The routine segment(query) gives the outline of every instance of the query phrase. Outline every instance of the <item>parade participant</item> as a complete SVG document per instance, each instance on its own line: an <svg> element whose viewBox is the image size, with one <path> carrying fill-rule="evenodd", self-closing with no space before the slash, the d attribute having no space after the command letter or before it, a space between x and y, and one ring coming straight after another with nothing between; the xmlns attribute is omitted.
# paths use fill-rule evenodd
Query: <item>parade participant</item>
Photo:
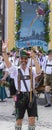
<svg viewBox="0 0 52 130"><path fill-rule="evenodd" d="M4 57L4 61L5 61L7 66L5 70L5 73L2 79L2 80L6 80L7 77L10 76L10 93L13 98L14 94L15 96L16 90L14 83L14 79L16 71L16 67L10 62L9 62L7 53L5 51L3 55ZM12 86L12 87L11 88L11 86Z"/></svg>
<svg viewBox="0 0 52 130"><path fill-rule="evenodd" d="M51 105L51 100L50 91L52 88L52 50L48 50L48 57L45 68L45 72L44 76L45 74L44 79L45 91L45 95L47 103L45 106L46 107L50 107Z"/></svg>
<svg viewBox="0 0 52 130"><path fill-rule="evenodd" d="M23 118L26 110L27 110L28 115L28 119L29 123L28 130L35 130L35 117L37 117L37 108L36 97L34 93L35 91L35 77L37 76L36 72L36 68L34 67L33 66L31 71L28 70L30 70L28 66L27 67L28 57L29 55L26 50L21 50L20 53L20 66L17 68L13 66L12 71L13 72L13 71L16 72L12 74L15 74L13 75L14 77L14 81L16 89L17 93L16 91L16 96L15 100L16 104L15 102L16 108L16 119L15 130L21 130ZM6 79L6 74L5 75L2 80ZM10 70L9 68L10 72L9 70L7 73L11 73L11 68ZM35 65L37 62L38 61L35 61ZM25 79L24 81L23 79L24 77ZM37 66L38 68L38 63ZM22 76L21 74L22 71ZM32 79L31 77L32 75ZM33 73L30 73L31 72ZM25 84L24 82L25 81Z"/></svg>
<svg viewBox="0 0 52 130"><path fill-rule="evenodd" d="M28 116L29 125L28 126L28 130L35 130L35 117L37 117L37 106L35 92L35 77L37 76L36 72L36 68L34 67L32 67L32 76L33 74L32 79L32 83L31 80L31 75L29 69L29 67L27 65L29 55L27 51L25 50L21 50L20 53L20 63L21 63L18 69L17 80L17 87L16 102L16 119L15 130L21 130L23 118L24 118L25 111L27 110ZM31 96L32 100L30 100L30 92L32 95ZM37 62L38 65L37 61L35 61L35 62L35 66ZM33 84L32 86L30 85Z"/></svg>
<svg viewBox="0 0 52 130"><path fill-rule="evenodd" d="M2 85L0 81L0 98L2 102L4 100L7 98L7 94L5 88L3 84ZM6 64L5 63L2 55L0 55L0 79L1 81L1 79L3 76L4 70L6 66Z"/></svg>
<svg viewBox="0 0 52 130"><path fill-rule="evenodd" d="M29 53L27 65L29 68L31 65L31 56L30 55L33 50L28 50L28 55ZM35 66L34 59L32 59L32 66Z"/></svg>
<svg viewBox="0 0 52 130"><path fill-rule="evenodd" d="M13 53L10 53L9 57L8 58L10 63L11 61L11 64L15 64L14 63L15 56L14 58Z"/></svg>
<svg viewBox="0 0 52 130"><path fill-rule="evenodd" d="M19 56L15 56L14 63L14 64L17 68L19 64Z"/></svg>
<svg viewBox="0 0 52 130"><path fill-rule="evenodd" d="M1 81L5 81L9 75L9 85L10 95L13 99L14 106L16 104L14 103L15 101L14 102L16 91L16 90L14 78L16 78L16 72L17 74L16 67L10 62L9 62L7 53L5 52L3 53L4 61L5 61L7 66L4 72L5 72L3 78L2 77ZM13 114L15 114L14 112Z"/></svg>
<svg viewBox="0 0 52 130"><path fill-rule="evenodd" d="M43 72L44 68L45 64L46 66L46 56L44 54L40 49L38 53L37 52L38 56L38 59L40 66Z"/></svg>

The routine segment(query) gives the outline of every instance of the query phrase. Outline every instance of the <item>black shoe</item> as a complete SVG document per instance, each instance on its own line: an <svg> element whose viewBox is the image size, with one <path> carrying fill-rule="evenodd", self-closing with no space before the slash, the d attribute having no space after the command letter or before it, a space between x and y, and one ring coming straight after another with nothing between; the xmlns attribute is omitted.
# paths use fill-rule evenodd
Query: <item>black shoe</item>
<svg viewBox="0 0 52 130"><path fill-rule="evenodd" d="M51 104L46 104L45 107L51 107Z"/></svg>
<svg viewBox="0 0 52 130"><path fill-rule="evenodd" d="M11 114L15 116L16 116L16 112L15 111Z"/></svg>

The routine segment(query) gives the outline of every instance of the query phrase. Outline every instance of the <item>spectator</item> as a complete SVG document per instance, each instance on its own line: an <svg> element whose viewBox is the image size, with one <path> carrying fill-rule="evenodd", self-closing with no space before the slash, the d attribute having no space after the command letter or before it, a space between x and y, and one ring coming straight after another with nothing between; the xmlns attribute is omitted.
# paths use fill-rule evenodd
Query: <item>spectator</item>
<svg viewBox="0 0 52 130"><path fill-rule="evenodd" d="M44 76L45 74L44 79L45 91L45 95L47 103L45 106L46 107L50 107L51 106L51 102L50 91L52 88L52 50L48 50L48 57L45 68L45 72Z"/></svg>

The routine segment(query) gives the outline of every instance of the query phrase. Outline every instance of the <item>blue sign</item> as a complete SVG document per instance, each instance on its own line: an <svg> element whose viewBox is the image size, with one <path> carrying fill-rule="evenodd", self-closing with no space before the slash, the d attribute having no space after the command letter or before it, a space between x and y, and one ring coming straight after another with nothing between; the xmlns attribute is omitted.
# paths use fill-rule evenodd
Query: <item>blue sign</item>
<svg viewBox="0 0 52 130"><path fill-rule="evenodd" d="M22 41L24 40L20 40L16 42L16 46L19 48L26 48L35 46L39 46L42 47L46 52L48 50L48 46L47 42L40 40L30 40Z"/></svg>

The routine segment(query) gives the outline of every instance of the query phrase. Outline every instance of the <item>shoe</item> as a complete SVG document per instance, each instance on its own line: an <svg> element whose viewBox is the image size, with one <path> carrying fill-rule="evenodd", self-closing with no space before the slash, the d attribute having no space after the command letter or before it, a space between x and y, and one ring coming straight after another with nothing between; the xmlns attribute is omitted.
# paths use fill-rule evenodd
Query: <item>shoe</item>
<svg viewBox="0 0 52 130"><path fill-rule="evenodd" d="M51 104L46 104L45 107L51 107Z"/></svg>
<svg viewBox="0 0 52 130"><path fill-rule="evenodd" d="M16 112L15 111L11 114L15 116L16 116Z"/></svg>

